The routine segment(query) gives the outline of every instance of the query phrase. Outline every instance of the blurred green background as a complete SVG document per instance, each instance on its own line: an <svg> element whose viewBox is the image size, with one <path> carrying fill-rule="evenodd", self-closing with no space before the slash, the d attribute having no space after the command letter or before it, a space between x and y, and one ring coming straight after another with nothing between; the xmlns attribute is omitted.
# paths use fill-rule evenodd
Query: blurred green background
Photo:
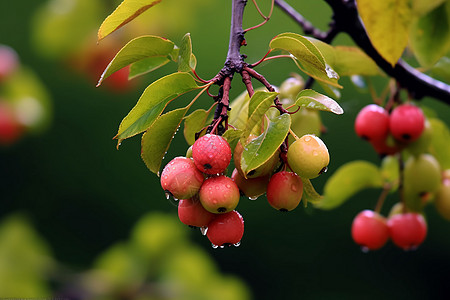
<svg viewBox="0 0 450 300"><path fill-rule="evenodd" d="M140 156L140 137L125 140L118 152L113 138L121 120L134 105L144 89L151 81L176 70L174 65L168 65L136 82L130 89L118 91L107 85L95 89L95 71L84 68L79 56L109 43L105 40L96 46L95 30L119 2L110 0L0 1L0 44L9 45L18 52L22 64L34 70L52 99L53 118L46 131L38 135L28 135L12 146L0 148L0 297L33 297L60 295L77 299L403 299L450 299L450 259L450 224L439 216L432 206L426 208L429 232L426 241L417 251L405 252L389 244L379 251L364 253L351 241L350 230L352 219L361 210L374 207L380 191L371 190L360 193L336 210L324 211L300 207L289 213L281 213L271 208L263 196L255 202L243 198L238 208L245 220L245 233L240 248L213 249L206 238L178 222L176 206L165 199L157 177L148 171ZM143 34L163 35L178 44L186 32L190 32L197 61L197 72L204 78L212 78L223 65L227 50L231 1L166 0L112 37L120 47L133 37ZM357 92L348 79L342 78L344 87L340 102L346 113L341 116L322 113L323 122L329 131L322 137L330 150L331 160L328 173L312 181L320 192L325 181L342 163L362 158L379 164L379 158L368 144L358 139L353 130L353 121L358 111L372 100L370 95ZM242 49L251 63L258 60L267 52L269 40L280 32L301 32L299 27L276 8L267 25L246 34L248 46ZM332 13L323 1L290 1L300 11L321 29L325 30ZM277 86L297 68L288 59L264 64L256 69ZM449 126L450 108L432 99L424 99L422 103L434 109ZM178 133L166 159L186 153L187 144ZM249 27L261 21L250 2L245 15L244 27ZM232 95L237 96L245 88L239 80L234 80ZM382 211L386 214L397 199L391 194ZM335 43L351 44L347 36L339 36ZM204 97L195 105L209 107L210 99ZM268 11L267 1L259 1L263 10Z"/></svg>

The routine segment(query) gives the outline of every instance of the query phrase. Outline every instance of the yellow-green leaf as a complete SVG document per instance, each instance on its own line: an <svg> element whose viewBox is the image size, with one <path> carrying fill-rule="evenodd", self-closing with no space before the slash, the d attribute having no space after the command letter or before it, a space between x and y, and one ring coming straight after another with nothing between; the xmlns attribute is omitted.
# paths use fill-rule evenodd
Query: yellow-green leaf
<svg viewBox="0 0 450 300"><path fill-rule="evenodd" d="M188 72L195 68L196 66L196 59L192 52L192 42L191 40L190 33L186 33L182 39L179 51L178 62L178 71L183 72Z"/></svg>
<svg viewBox="0 0 450 300"><path fill-rule="evenodd" d="M169 62L168 56L170 55L174 48L174 43L167 39L156 36L141 36L130 41L118 52L108 65L101 76L97 86L101 84L103 80L115 72L126 66L140 61L144 59L153 58L159 59L158 61L158 65L162 65Z"/></svg>
<svg viewBox="0 0 450 300"><path fill-rule="evenodd" d="M385 0L381 1L367 0L358 0L357 5L358 11L365 26L365 28L372 43L381 56L393 66L395 65L402 54L408 42L409 29L412 19L411 0Z"/></svg>
<svg viewBox="0 0 450 300"><path fill-rule="evenodd" d="M307 89L301 91L298 95L295 104L302 107L306 107L306 108L319 110L332 112L336 114L343 114L343 109L337 102L330 98L311 89Z"/></svg>
<svg viewBox="0 0 450 300"><path fill-rule="evenodd" d="M101 40L110 34L123 26L137 17L148 9L157 4L161 2L162 0L124 0L115 10L112 14L107 17L102 23L98 32L98 40Z"/></svg>
<svg viewBox="0 0 450 300"><path fill-rule="evenodd" d="M157 118L151 127L149 127L142 137L141 146L141 156L149 170L159 175L159 171L163 159L179 126L189 107L184 108L180 108L166 113Z"/></svg>
<svg viewBox="0 0 450 300"><path fill-rule="evenodd" d="M199 88L191 75L179 72L179 73L170 74L154 82L146 88L135 106L122 121L119 127L118 133L115 138L118 139L118 143L120 146L121 141L144 131L152 125L153 123L160 115L169 102L183 94L193 90Z"/></svg>
<svg viewBox="0 0 450 300"><path fill-rule="evenodd" d="M250 99L248 110L248 120L247 120L244 134L241 138L241 143L245 143L245 142L255 126L262 123L262 119L264 118L264 115L267 111L273 104L274 99L277 97L278 93L274 92L256 91ZM261 131L257 132L260 133Z"/></svg>
<svg viewBox="0 0 450 300"><path fill-rule="evenodd" d="M208 117L209 112L203 109L198 109L193 112L188 116L185 118L184 127L184 131L183 131L186 142L190 145L193 145L195 141L195 134L204 128Z"/></svg>
<svg viewBox="0 0 450 300"><path fill-rule="evenodd" d="M328 180L325 185L323 197L316 207L323 209L332 209L338 207L357 193L366 188L378 188L383 186L383 178L381 173L377 166L369 162L363 161L352 161L341 166Z"/></svg>

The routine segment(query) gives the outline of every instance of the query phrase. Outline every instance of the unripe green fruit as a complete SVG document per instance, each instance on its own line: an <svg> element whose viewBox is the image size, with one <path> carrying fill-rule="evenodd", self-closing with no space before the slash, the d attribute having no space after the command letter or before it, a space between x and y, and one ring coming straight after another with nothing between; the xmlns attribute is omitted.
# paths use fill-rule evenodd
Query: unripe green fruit
<svg viewBox="0 0 450 300"><path fill-rule="evenodd" d="M213 213L224 213L229 212L235 209L238 204L240 196L239 189L235 182L230 178L222 175L215 177L211 177L205 180L202 185L199 192L199 196L201 203L206 210Z"/></svg>
<svg viewBox="0 0 450 300"><path fill-rule="evenodd" d="M325 172L330 160L328 150L326 146L321 139L313 135L304 135L290 146L288 150L287 157L290 168L301 177L312 179L318 176L322 173Z"/></svg>
<svg viewBox="0 0 450 300"><path fill-rule="evenodd" d="M419 138L415 141L409 144L406 149L412 154L417 156L423 153L427 152L427 150L431 142L432 136L432 128L430 122L427 120L425 120L425 126L423 131Z"/></svg>
<svg viewBox="0 0 450 300"><path fill-rule="evenodd" d="M406 161L404 169L404 188L409 191L414 192L418 195L422 195L428 193L432 193L436 192L439 188L441 183L441 175L440 166L438 162L432 155L428 154L423 154L417 157L411 157Z"/></svg>
<svg viewBox="0 0 450 300"><path fill-rule="evenodd" d="M299 111L291 115L291 129L296 135L300 137L307 134L311 134L319 136L321 132L321 121L319 111L311 109L305 108L301 108ZM288 138L294 142L292 135Z"/></svg>
<svg viewBox="0 0 450 300"><path fill-rule="evenodd" d="M281 98L287 98L292 100L295 99L299 92L303 89L304 89L305 83L302 77L300 76L294 76L296 77L291 77L286 79L281 85L279 89L280 97Z"/></svg>
<svg viewBox="0 0 450 300"><path fill-rule="evenodd" d="M235 166L239 173L243 176L247 178L255 178L264 176L268 175L272 172L279 161L279 151L275 152L273 156L270 158L263 164L257 168L248 172L246 176L243 171L241 165L241 160L244 149L240 141L236 145L233 156ZM258 136L250 135L247 140L247 144Z"/></svg>
<svg viewBox="0 0 450 300"><path fill-rule="evenodd" d="M436 195L436 198L434 202L437 210L440 214L441 216L450 221L450 179L444 178L441 186L438 191Z"/></svg>

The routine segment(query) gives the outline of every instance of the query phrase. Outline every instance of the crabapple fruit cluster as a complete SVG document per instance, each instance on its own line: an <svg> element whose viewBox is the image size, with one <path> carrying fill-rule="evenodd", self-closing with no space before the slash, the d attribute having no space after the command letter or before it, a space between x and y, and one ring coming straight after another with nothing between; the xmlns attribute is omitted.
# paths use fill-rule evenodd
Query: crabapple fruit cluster
<svg viewBox="0 0 450 300"><path fill-rule="evenodd" d="M389 155L397 153L420 138L424 131L426 122L425 117L421 109L413 104L406 103L401 104L394 108L390 114L385 108L375 104L371 104L364 107L357 115L354 126L357 135L371 143L376 152L380 155Z"/></svg>
<svg viewBox="0 0 450 300"><path fill-rule="evenodd" d="M161 174L161 185L167 195L179 200L178 205L178 215L181 222L192 227L199 227L215 248L229 245L239 245L244 232L244 222L242 216L235 210L242 195L253 200L266 193L268 202L272 207L280 211L290 211L296 208L302 200L303 190L303 183L301 178L315 178L326 169L329 162L329 155L325 144L317 137L313 135L305 135L296 141L287 149L287 163L283 165L280 158L280 150L276 151L266 162L255 169L245 173L241 163L244 147L239 140L233 152L227 141L221 135L207 134L196 140L194 144L188 149L186 157L177 157L171 160L164 168ZM226 176L229 165L233 159L234 167L231 177ZM257 137L250 135L247 144Z"/></svg>
<svg viewBox="0 0 450 300"><path fill-rule="evenodd" d="M424 242L427 232L427 224L424 218L421 214L412 212L400 213L396 213L392 215L387 219L379 213L369 210L364 210L357 215L353 221L351 231L352 237L356 244L360 245L364 251L375 250L382 248L386 244L389 239L398 247L404 250L414 250Z"/></svg>

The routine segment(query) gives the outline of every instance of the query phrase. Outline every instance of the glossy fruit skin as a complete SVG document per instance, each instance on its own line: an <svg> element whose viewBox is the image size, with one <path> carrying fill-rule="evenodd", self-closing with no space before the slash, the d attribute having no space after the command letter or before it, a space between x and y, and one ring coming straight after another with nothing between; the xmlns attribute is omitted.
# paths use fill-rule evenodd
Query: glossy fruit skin
<svg viewBox="0 0 450 300"><path fill-rule="evenodd" d="M421 214L415 213L407 213L403 214L396 214L389 218L387 223L389 230L389 234L391 238L395 245L405 250L413 250L417 248L425 239L427 232L427 226L426 222L424 218Z"/></svg>
<svg viewBox="0 0 450 300"><path fill-rule="evenodd" d="M389 125L390 131L396 140L406 143L412 142L418 139L422 133L424 129L425 125L425 118L422 110L418 107L411 104L403 104L398 106L392 111L390 116Z"/></svg>
<svg viewBox="0 0 450 300"><path fill-rule="evenodd" d="M240 243L244 233L244 221L242 217L238 212L234 210L224 214L217 215L210 223L206 234L211 243L216 246L223 246L227 244L235 244Z"/></svg>
<svg viewBox="0 0 450 300"><path fill-rule="evenodd" d="M14 144L24 133L24 128L19 122L12 106L5 102L0 99L0 145L4 145L6 146Z"/></svg>
<svg viewBox="0 0 450 300"><path fill-rule="evenodd" d="M164 168L161 174L161 185L164 190L172 194L175 199L187 199L192 197L197 194L201 187L204 179L203 175L196 167L192 159L184 157L176 157L168 163Z"/></svg>
<svg viewBox="0 0 450 300"><path fill-rule="evenodd" d="M358 114L355 120L355 125L354 123L355 130L358 136L366 140L371 141L376 141L385 140L389 133L389 121L390 121L388 112L382 107L378 105L374 104L369 104L362 109Z"/></svg>
<svg viewBox="0 0 450 300"><path fill-rule="evenodd" d="M207 227L210 222L214 219L216 215L204 209L200 201L195 197L188 199L183 199L179 200L178 207L178 216L181 222L187 225L197 227Z"/></svg>
<svg viewBox="0 0 450 300"><path fill-rule="evenodd" d="M290 146L288 150L287 157L290 168L301 177L312 179L317 177L326 170L330 160L328 149L321 139L313 135L304 135Z"/></svg>
<svg viewBox="0 0 450 300"><path fill-rule="evenodd" d="M417 157L411 156L406 162L404 168L404 187L408 190L417 194L434 193L439 189L441 182L441 173L440 166L438 162L432 155L428 154L423 154Z"/></svg>
<svg viewBox="0 0 450 300"><path fill-rule="evenodd" d="M274 174L271 178L267 187L267 191L266 193L269 204L274 208L281 211L290 211L296 208L299 204L302 198L303 192L303 185L302 181L298 175L293 172L283 171Z"/></svg>
<svg viewBox="0 0 450 300"><path fill-rule="evenodd" d="M210 212L215 213L224 213L229 212L235 209L239 202L240 195L238 187L232 179L226 176L220 175L222 176L217 176L206 179L200 189L199 193L199 197L202 204L205 209Z"/></svg>
<svg viewBox="0 0 450 300"><path fill-rule="evenodd" d="M18 68L19 62L18 56L16 52L12 48L8 47L10 46L0 45L0 82L4 80L8 77Z"/></svg>
<svg viewBox="0 0 450 300"><path fill-rule="evenodd" d="M448 220L450 220L450 178L444 178L440 187L436 195L436 197L434 203L437 210L441 216Z"/></svg>
<svg viewBox="0 0 450 300"><path fill-rule="evenodd" d="M225 171L229 164L231 160L231 149L227 141L223 137L216 135L210 134L206 134L195 141L192 148L192 155L194 162L198 169L204 173L209 174L219 174Z"/></svg>
<svg viewBox="0 0 450 300"><path fill-rule="evenodd" d="M262 195L266 192L270 177L269 174L261 177L251 178L246 179L239 173L237 169L234 169L232 173L231 178L236 184L241 192L246 196L253 199L258 197Z"/></svg>
<svg viewBox="0 0 450 300"><path fill-rule="evenodd" d="M233 154L233 158L235 167L242 176L247 178L255 178L260 177L271 174L274 169L279 162L279 151L275 152L273 156L270 158L263 164L257 168L247 173L245 177L241 166L241 160L244 148L239 140L236 146ZM250 135L247 140L247 144L258 136Z"/></svg>
<svg viewBox="0 0 450 300"><path fill-rule="evenodd" d="M352 224L351 233L352 237L356 244L360 245L360 246L370 250L375 250L379 249L385 245L389 238L389 232L387 224L385 218L378 213L370 210L364 210L357 215L354 219Z"/></svg>

